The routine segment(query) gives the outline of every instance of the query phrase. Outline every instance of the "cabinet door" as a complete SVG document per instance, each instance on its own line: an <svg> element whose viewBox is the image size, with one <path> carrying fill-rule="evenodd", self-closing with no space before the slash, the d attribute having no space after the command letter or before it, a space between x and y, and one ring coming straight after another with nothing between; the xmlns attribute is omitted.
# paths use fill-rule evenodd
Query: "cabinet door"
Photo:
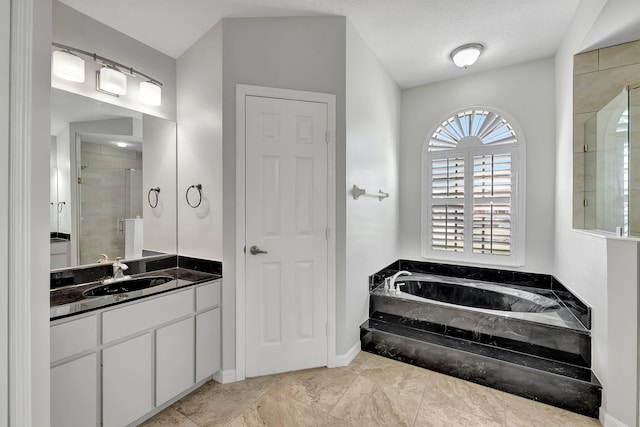
<svg viewBox="0 0 640 427"><path fill-rule="evenodd" d="M103 427L120 427L125 426L152 410L152 354L151 335L147 333L103 350L103 368L102 372L103 392Z"/></svg>
<svg viewBox="0 0 640 427"><path fill-rule="evenodd" d="M212 310L196 315L196 383L211 375L220 369L221 363L221 339L220 316L220 307Z"/></svg>
<svg viewBox="0 0 640 427"><path fill-rule="evenodd" d="M156 406L160 405L192 386L194 382L194 322L192 317L156 330Z"/></svg>
<svg viewBox="0 0 640 427"><path fill-rule="evenodd" d="M85 427L99 425L97 412L98 392L97 378L98 374L97 357L94 353L58 366L51 369L51 383L50 387L51 393L51 427Z"/></svg>

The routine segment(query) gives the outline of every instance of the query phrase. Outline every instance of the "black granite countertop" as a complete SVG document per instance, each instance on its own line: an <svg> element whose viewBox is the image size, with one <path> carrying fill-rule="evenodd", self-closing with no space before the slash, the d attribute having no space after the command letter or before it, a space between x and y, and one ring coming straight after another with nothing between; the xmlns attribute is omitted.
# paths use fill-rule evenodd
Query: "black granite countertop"
<svg viewBox="0 0 640 427"><path fill-rule="evenodd" d="M101 285L101 280L58 287L50 290L50 320L53 320L103 308L178 289L221 278L221 274L199 271L181 267L171 267L133 275L132 278L155 276L169 276L175 279L162 284L144 289L120 294L92 297L84 297L83 292L91 288Z"/></svg>

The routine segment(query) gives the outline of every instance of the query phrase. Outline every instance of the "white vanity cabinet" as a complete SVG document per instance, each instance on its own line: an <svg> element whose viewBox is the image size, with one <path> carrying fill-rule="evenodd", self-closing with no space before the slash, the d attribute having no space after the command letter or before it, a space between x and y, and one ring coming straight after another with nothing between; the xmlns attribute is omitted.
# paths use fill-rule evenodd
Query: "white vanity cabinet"
<svg viewBox="0 0 640 427"><path fill-rule="evenodd" d="M159 411L212 376L220 367L221 344L220 317L220 279L203 284L185 288L81 315L54 321L51 326L51 399L52 427L123 426L138 422Z"/></svg>
<svg viewBox="0 0 640 427"><path fill-rule="evenodd" d="M95 352L51 368L51 426L84 427L93 425L98 422L98 379L97 356Z"/></svg>
<svg viewBox="0 0 640 427"><path fill-rule="evenodd" d="M97 317L95 313L70 320L64 320L53 325L50 330L51 339L50 356L52 367L50 372L51 408L51 426L84 427L92 425L98 422L98 389L99 379L98 358L96 350L98 344Z"/></svg>
<svg viewBox="0 0 640 427"><path fill-rule="evenodd" d="M157 330L156 335L156 405L161 405L188 388L195 384L194 375L195 358L194 353L194 319L191 317Z"/></svg>
<svg viewBox="0 0 640 427"><path fill-rule="evenodd" d="M152 356L151 333L147 333L110 347L106 348L102 351L102 405L103 411L102 418L104 427L122 427L141 417L153 409L151 386L152 382Z"/></svg>

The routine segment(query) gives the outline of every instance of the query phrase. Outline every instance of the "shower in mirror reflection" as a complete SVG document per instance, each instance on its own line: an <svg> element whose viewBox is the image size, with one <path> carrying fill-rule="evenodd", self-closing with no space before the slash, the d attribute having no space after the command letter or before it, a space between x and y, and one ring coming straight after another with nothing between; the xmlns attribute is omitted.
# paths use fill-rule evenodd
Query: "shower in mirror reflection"
<svg viewBox="0 0 640 427"><path fill-rule="evenodd" d="M631 86L627 88L589 119L584 126L585 137L584 152L584 228L628 235L640 236L640 136L638 120L640 116L640 88Z"/></svg>

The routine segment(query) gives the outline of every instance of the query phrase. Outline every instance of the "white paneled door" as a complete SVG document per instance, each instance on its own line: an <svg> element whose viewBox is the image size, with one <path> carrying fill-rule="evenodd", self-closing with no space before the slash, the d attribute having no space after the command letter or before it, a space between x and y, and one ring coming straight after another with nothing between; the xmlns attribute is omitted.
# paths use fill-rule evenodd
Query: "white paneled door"
<svg viewBox="0 0 640 427"><path fill-rule="evenodd" d="M247 96L245 125L246 161L246 375L250 377L327 365L327 152L327 103L322 103L253 96Z"/></svg>

